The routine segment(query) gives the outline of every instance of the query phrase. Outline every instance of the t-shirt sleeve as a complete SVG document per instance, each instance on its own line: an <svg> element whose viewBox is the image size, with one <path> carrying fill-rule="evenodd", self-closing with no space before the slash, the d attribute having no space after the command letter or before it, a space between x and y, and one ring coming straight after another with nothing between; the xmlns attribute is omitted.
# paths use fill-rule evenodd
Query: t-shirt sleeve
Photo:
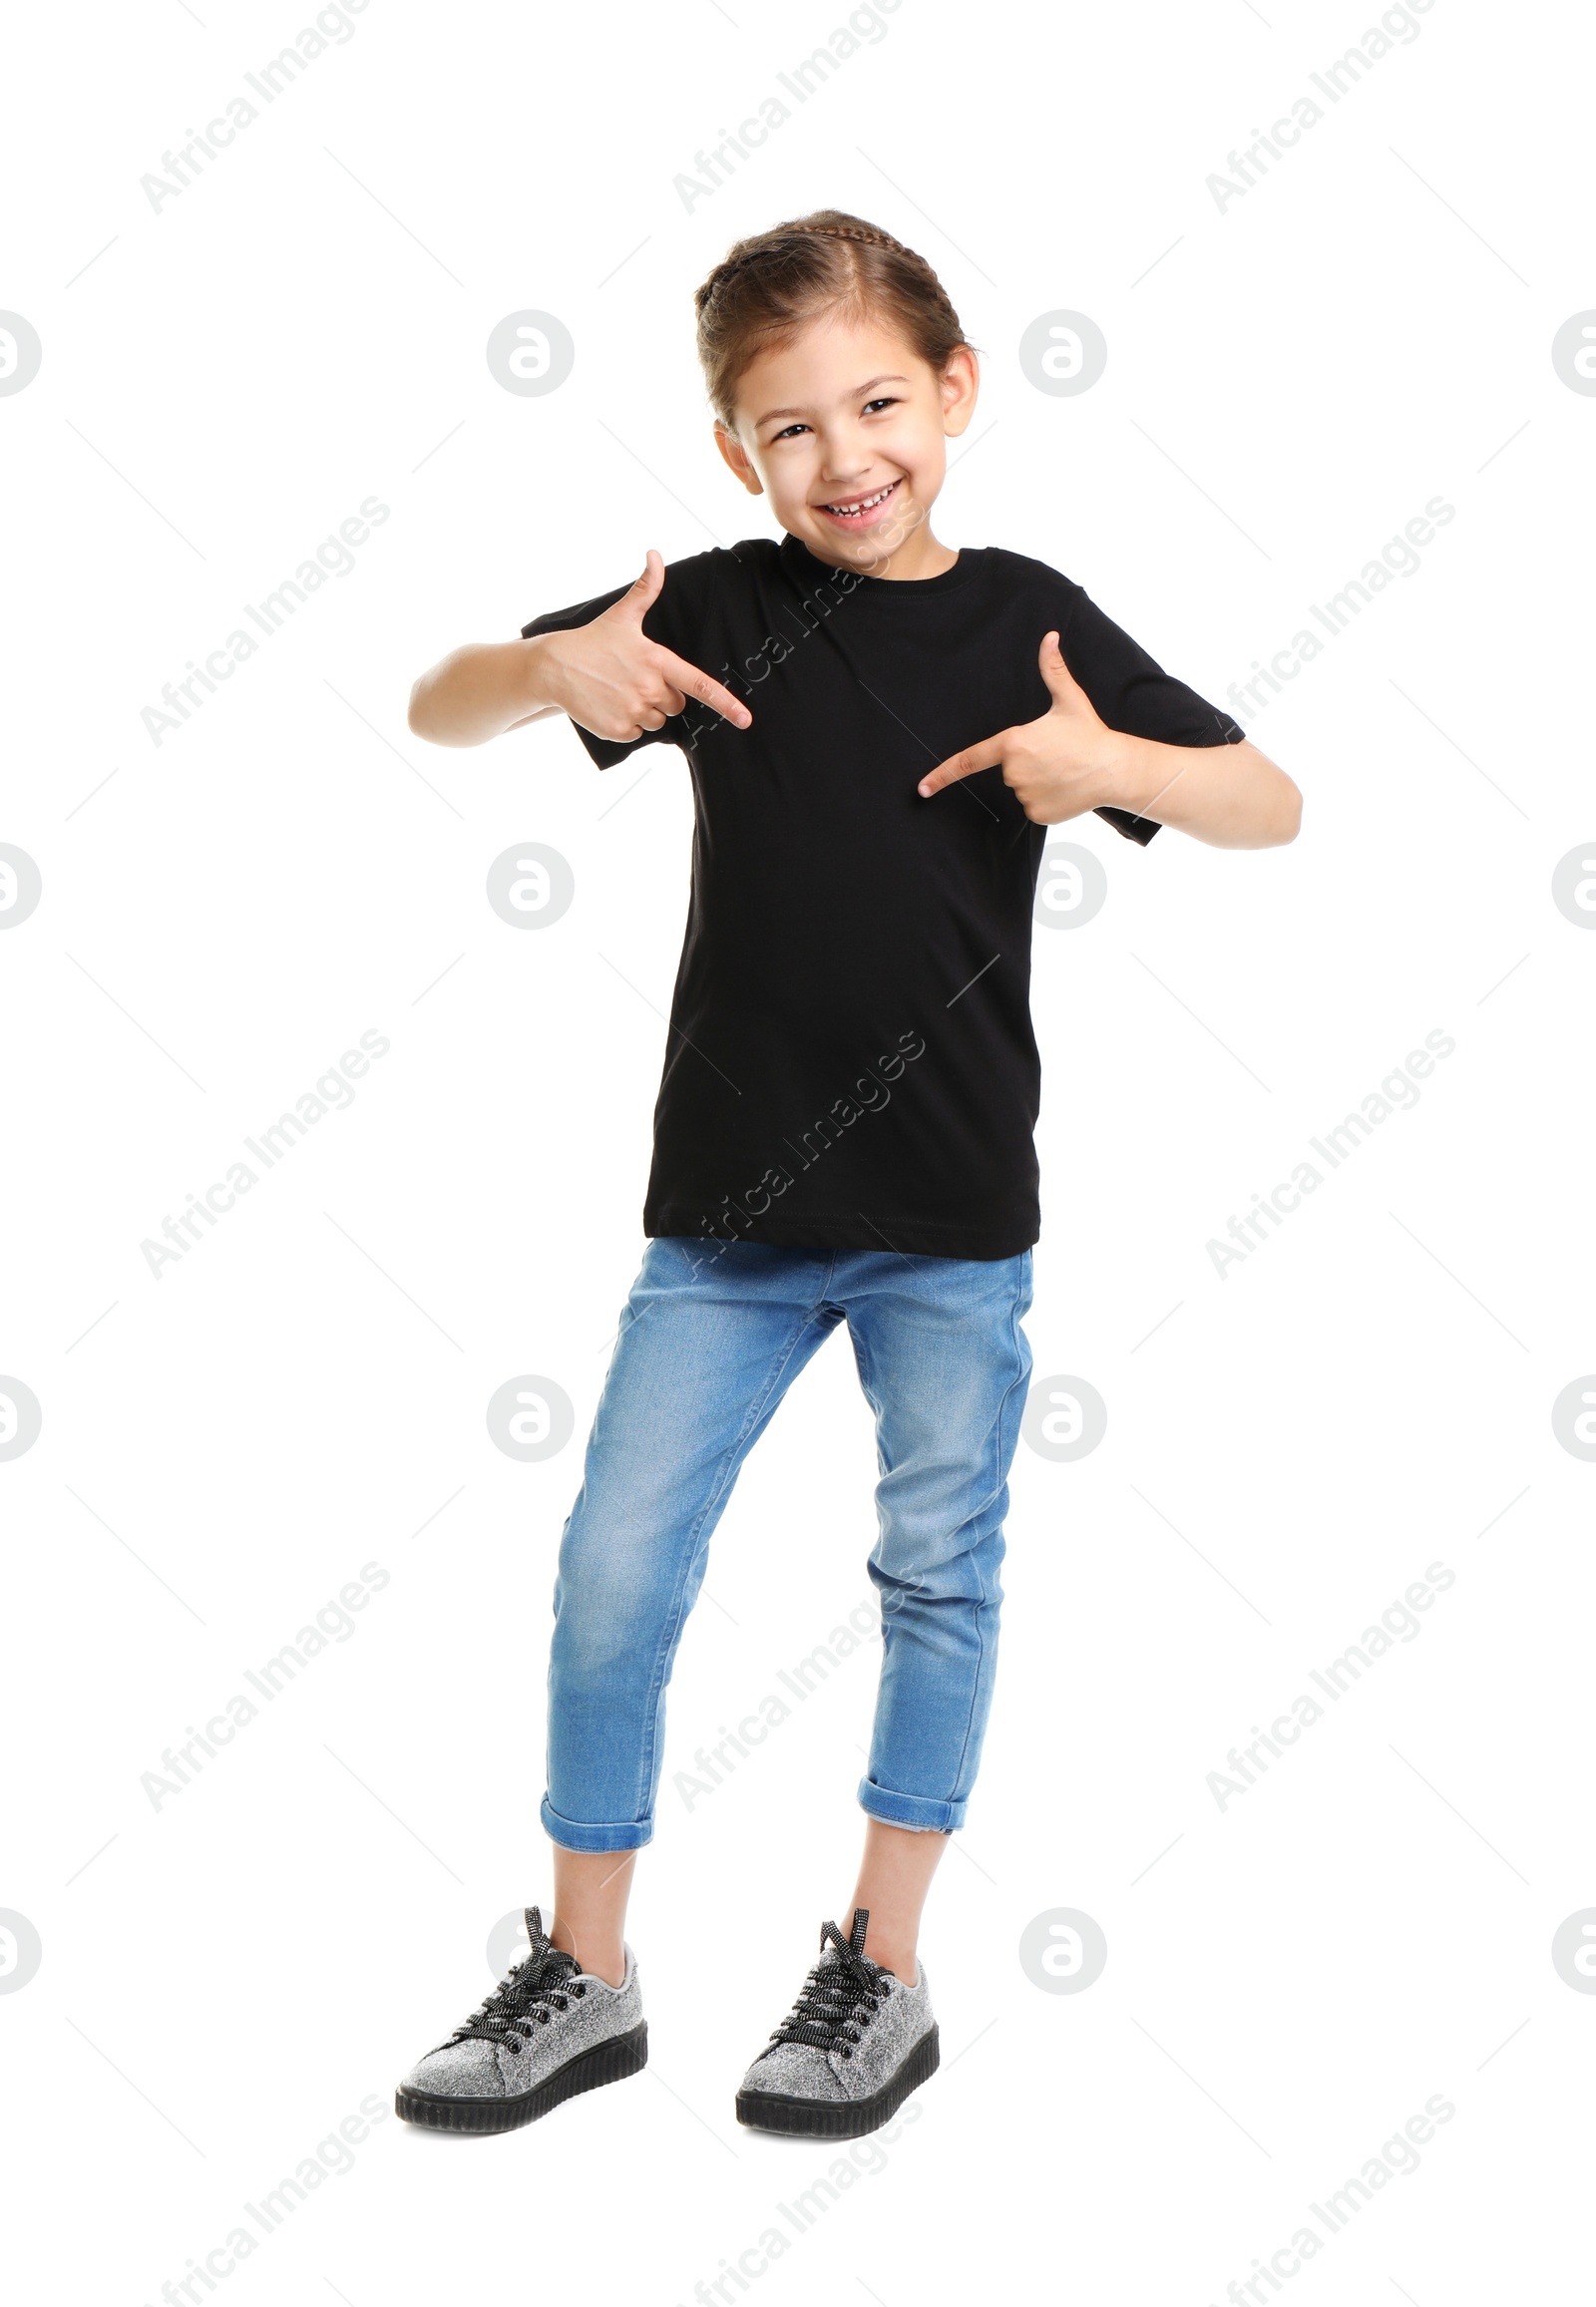
<svg viewBox="0 0 1596 2307"><path fill-rule="evenodd" d="M1060 633L1060 647L1071 672L1109 728L1171 745L1203 747L1244 741L1245 732L1233 718L1160 666L1155 659L1098 607L1084 590L1076 588L1073 611ZM1125 837L1145 846L1159 829L1156 821L1106 806L1095 811Z"/></svg>
<svg viewBox="0 0 1596 2307"><path fill-rule="evenodd" d="M711 566L720 558L711 553L667 564L660 591L643 616L644 636L693 662L702 630L702 612L716 574ZM668 716L659 729L644 731L630 740L609 740L572 723L593 760L601 770L616 765L648 743L680 744L684 741L686 714ZM630 588L630 582L616 586L591 599L540 614L521 628L521 637L530 638L587 624L615 604Z"/></svg>

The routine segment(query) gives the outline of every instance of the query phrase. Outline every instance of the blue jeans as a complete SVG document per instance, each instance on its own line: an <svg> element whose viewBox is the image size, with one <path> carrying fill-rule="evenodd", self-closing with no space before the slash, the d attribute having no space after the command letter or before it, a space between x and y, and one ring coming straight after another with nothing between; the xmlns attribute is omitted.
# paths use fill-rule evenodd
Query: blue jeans
<svg viewBox="0 0 1596 2307"><path fill-rule="evenodd" d="M869 1766L857 1795L868 1814L913 1830L963 1826L990 1709L996 1658L1007 1480L1032 1363L1020 1322L1031 1303L1032 1253L992 1261L663 1238L651 1240L628 1301L588 1445L582 1488L564 1530L555 1595L545 1828L556 1843L584 1852L633 1849L650 1841L662 1758L665 1693L683 1625L704 1577L709 1541L744 1460L790 1384L834 1327L847 1321L861 1383L877 1419L879 1536L867 1568L880 1599L884 1647Z"/></svg>

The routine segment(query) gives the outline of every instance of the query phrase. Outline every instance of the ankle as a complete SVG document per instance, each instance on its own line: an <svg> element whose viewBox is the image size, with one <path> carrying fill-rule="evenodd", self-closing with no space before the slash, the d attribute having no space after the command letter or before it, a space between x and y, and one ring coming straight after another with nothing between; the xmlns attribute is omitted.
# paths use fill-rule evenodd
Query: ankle
<svg viewBox="0 0 1596 2307"><path fill-rule="evenodd" d="M889 1970L902 1985L912 1988L918 1976L918 1957L916 1945L886 1940L878 1942L873 1931L867 1938L865 1953L869 1960L885 1970Z"/></svg>
<svg viewBox="0 0 1596 2307"><path fill-rule="evenodd" d="M620 1987L625 1971L624 1947L618 1937L591 1933L576 1934L558 1915L553 1920L549 1934L552 1945L559 1951L573 1955L584 1973L611 1987Z"/></svg>

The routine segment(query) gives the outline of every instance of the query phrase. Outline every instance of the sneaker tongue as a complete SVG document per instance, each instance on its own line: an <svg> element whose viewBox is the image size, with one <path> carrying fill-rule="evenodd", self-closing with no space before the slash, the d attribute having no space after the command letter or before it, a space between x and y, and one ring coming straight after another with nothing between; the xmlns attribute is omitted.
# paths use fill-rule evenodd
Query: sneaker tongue
<svg viewBox="0 0 1596 2307"><path fill-rule="evenodd" d="M569 1964L572 1975L580 1975L581 1967L575 1958L555 1948L543 1926L540 1907L532 1906L523 1911L529 1938L529 1955L523 1958L522 1982L529 1985L552 1965L563 1968Z"/></svg>

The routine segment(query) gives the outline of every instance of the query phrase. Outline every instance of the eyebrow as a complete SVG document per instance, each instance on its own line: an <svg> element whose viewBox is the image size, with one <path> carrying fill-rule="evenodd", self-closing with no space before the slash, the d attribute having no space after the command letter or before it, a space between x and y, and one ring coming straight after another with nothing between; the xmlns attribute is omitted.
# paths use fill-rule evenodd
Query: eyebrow
<svg viewBox="0 0 1596 2307"><path fill-rule="evenodd" d="M861 398L878 386L890 382L910 382L909 377L898 374L875 377L843 396L845 400ZM755 420L756 426L760 426L777 418L790 418L806 415L806 411L800 408L783 408L766 412Z"/></svg>

